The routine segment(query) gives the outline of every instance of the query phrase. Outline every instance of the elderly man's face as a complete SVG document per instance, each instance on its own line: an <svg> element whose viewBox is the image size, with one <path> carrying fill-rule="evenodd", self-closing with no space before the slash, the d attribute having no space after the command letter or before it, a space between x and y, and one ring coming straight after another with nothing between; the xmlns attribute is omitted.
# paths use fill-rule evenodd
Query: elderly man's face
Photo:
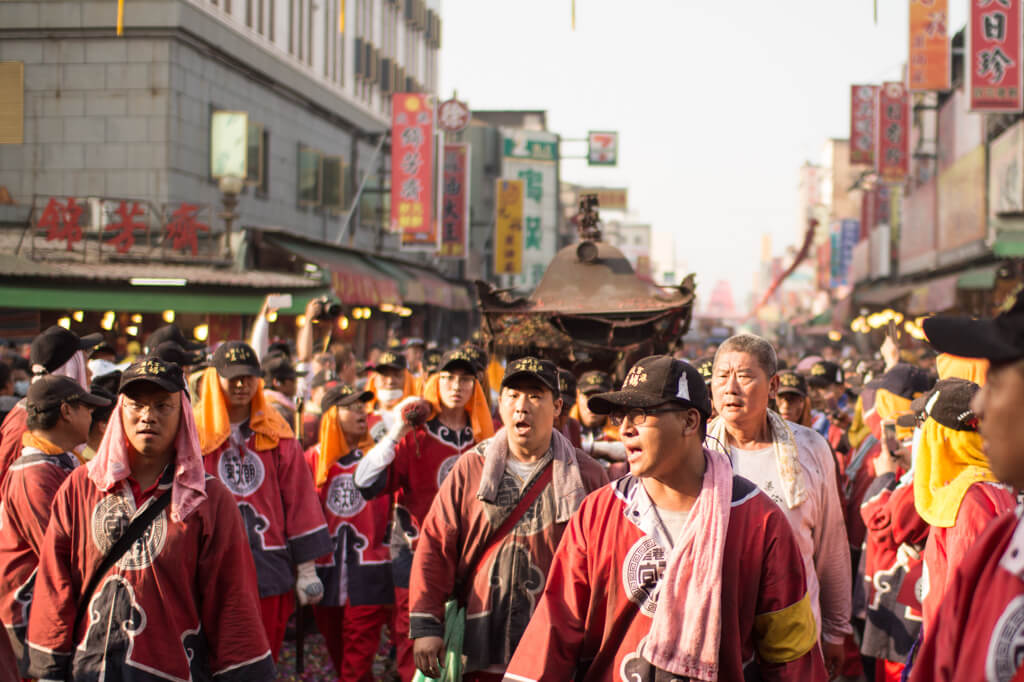
<svg viewBox="0 0 1024 682"><path fill-rule="evenodd" d="M726 351L718 357L713 372L711 385L714 404L717 411L727 422L735 423L765 417L769 401L776 389L777 377L768 375L753 355L738 351Z"/></svg>

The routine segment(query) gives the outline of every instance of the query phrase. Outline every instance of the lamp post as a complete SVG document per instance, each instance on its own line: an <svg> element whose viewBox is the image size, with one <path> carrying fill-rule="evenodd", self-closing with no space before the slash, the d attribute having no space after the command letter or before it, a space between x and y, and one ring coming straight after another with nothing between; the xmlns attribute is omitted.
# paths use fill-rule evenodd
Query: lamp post
<svg viewBox="0 0 1024 682"><path fill-rule="evenodd" d="M219 189L222 194L222 203L225 210L217 215L224 220L225 227L222 256L226 260L231 260L231 238L233 221L240 216L235 210L238 204L238 197L244 186L244 179L236 176L225 175L220 178L218 183Z"/></svg>

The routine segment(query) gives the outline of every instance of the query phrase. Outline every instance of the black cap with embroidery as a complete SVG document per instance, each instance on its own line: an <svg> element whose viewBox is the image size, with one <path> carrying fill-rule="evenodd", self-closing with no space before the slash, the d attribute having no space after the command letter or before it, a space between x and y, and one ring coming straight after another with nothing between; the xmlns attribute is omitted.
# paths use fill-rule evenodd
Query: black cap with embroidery
<svg viewBox="0 0 1024 682"><path fill-rule="evenodd" d="M558 374L559 390L561 395L574 402L576 398L577 381L574 375L568 370L562 368L558 368Z"/></svg>
<svg viewBox="0 0 1024 682"><path fill-rule="evenodd" d="M591 370L583 373L580 377L577 384L579 391L586 395L609 392L613 390L613 383L611 377L605 372L598 370Z"/></svg>
<svg viewBox="0 0 1024 682"><path fill-rule="evenodd" d="M900 426L911 427L929 418L950 429L961 431L977 431L978 419L971 407L971 402L980 389L979 384L960 378L947 378L937 382L931 391L913 400L911 404L912 414L901 415L896 421Z"/></svg>
<svg viewBox="0 0 1024 682"><path fill-rule="evenodd" d="M44 412L52 409L64 403L81 403L94 407L105 407L111 404L109 400L86 390L74 380L64 376L48 375L36 379L29 387L26 398L26 408L31 411Z"/></svg>
<svg viewBox="0 0 1024 682"><path fill-rule="evenodd" d="M526 356L508 363L505 369L500 388L506 387L513 380L519 378L534 378L553 392L557 398L560 394L557 368L552 362L531 356Z"/></svg>
<svg viewBox="0 0 1024 682"><path fill-rule="evenodd" d="M447 371L456 368L461 368L474 375L478 371L472 355L464 348L459 348L446 352L438 364L438 371Z"/></svg>
<svg viewBox="0 0 1024 682"><path fill-rule="evenodd" d="M36 375L46 374L57 370L65 364L80 350L90 350L104 341L103 333L95 333L80 337L73 332L58 325L53 325L34 338L31 344L30 351L30 361L32 373Z"/></svg>
<svg viewBox="0 0 1024 682"><path fill-rule="evenodd" d="M823 387L834 384L844 384L844 374L842 368L837 364L833 362L823 360L814 363L809 370L807 380L811 386L819 387Z"/></svg>
<svg viewBox="0 0 1024 682"><path fill-rule="evenodd" d="M123 371L118 392L123 393L129 386L143 382L151 383L168 392L178 392L186 390L184 376L179 365L171 363L156 357L148 357L134 363Z"/></svg>
<svg viewBox="0 0 1024 682"><path fill-rule="evenodd" d="M217 348L213 356L213 363L219 375L227 379L232 379L244 376L253 376L260 377L262 374L259 360L254 350L246 343L239 341L228 341Z"/></svg>
<svg viewBox="0 0 1024 682"><path fill-rule="evenodd" d="M427 349L424 354L423 361L424 370L429 374L439 371L444 354L440 349L435 348L433 349Z"/></svg>
<svg viewBox="0 0 1024 682"><path fill-rule="evenodd" d="M294 379L307 374L303 371L297 371L291 362L290 358L284 355L275 355L265 361L263 368L265 374L268 379L286 380Z"/></svg>
<svg viewBox="0 0 1024 682"><path fill-rule="evenodd" d="M778 373L779 379L778 394L789 393L795 393L803 397L808 396L808 380L800 374L791 370L783 370Z"/></svg>
<svg viewBox="0 0 1024 682"><path fill-rule="evenodd" d="M471 358L478 372L482 371L487 367L489 359L487 353L479 346L472 344L465 344L462 348Z"/></svg>
<svg viewBox="0 0 1024 682"><path fill-rule="evenodd" d="M937 316L926 319L922 325L930 345L940 352L970 358L985 358L996 364L1003 364L1024 358L1024 284L1006 299L999 315L990 319L974 319L966 317Z"/></svg>
<svg viewBox="0 0 1024 682"><path fill-rule="evenodd" d="M714 356L707 356L696 361L694 365L697 370L704 379L706 383L711 383L713 372Z"/></svg>
<svg viewBox="0 0 1024 682"><path fill-rule="evenodd" d="M198 364L203 361L205 354L202 350L187 350L175 341L164 341L159 344L148 353L149 357L156 357L168 362L183 366L194 365Z"/></svg>
<svg viewBox="0 0 1024 682"><path fill-rule="evenodd" d="M706 383L696 368L685 362L668 355L657 355L641 359L631 369L624 380L619 391L600 394L591 397L588 402L589 409L596 414L608 414L616 407L654 407L670 403L676 403L682 406L696 408L706 419L711 413L711 404Z"/></svg>
<svg viewBox="0 0 1024 682"><path fill-rule="evenodd" d="M327 389L320 402L321 410L325 412L334 405L347 406L357 402L367 403L374 399L373 393L369 391L359 391L352 386L345 384L336 384Z"/></svg>
<svg viewBox="0 0 1024 682"><path fill-rule="evenodd" d="M394 350L388 350L381 353L378 357L374 367L375 372L381 369L395 369L402 370L407 369L407 360L403 354Z"/></svg>

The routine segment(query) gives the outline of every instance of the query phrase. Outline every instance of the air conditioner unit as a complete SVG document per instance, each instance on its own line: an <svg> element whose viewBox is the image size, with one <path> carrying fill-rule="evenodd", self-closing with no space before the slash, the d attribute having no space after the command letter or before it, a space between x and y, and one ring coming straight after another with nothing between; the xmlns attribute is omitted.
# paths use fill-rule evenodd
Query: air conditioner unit
<svg viewBox="0 0 1024 682"><path fill-rule="evenodd" d="M368 42L364 42L363 47L364 54L363 55L363 67L362 72L364 79L368 81L372 80L372 76L373 68L372 64L374 47Z"/></svg>
<svg viewBox="0 0 1024 682"><path fill-rule="evenodd" d="M370 67L368 77L369 82L374 83L379 83L380 79L380 52L378 47L371 47L371 57L369 61L369 65Z"/></svg>
<svg viewBox="0 0 1024 682"><path fill-rule="evenodd" d="M393 59L385 57L380 60L380 85L382 92L391 92L394 81L393 76Z"/></svg>
<svg viewBox="0 0 1024 682"><path fill-rule="evenodd" d="M404 17L407 22L412 22L414 18L415 10L414 8L416 0L404 0Z"/></svg>
<svg viewBox="0 0 1024 682"><path fill-rule="evenodd" d="M363 65L364 60L363 41L359 36L354 39L354 74L356 79L358 80L362 78L364 66Z"/></svg>
<svg viewBox="0 0 1024 682"><path fill-rule="evenodd" d="M405 92L417 92L415 79L410 76L405 79Z"/></svg>

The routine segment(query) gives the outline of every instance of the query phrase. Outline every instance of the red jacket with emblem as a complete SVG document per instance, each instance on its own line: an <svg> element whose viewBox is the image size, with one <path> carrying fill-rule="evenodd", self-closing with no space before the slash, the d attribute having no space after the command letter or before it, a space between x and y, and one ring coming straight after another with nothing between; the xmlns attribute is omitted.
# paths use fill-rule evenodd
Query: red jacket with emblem
<svg viewBox="0 0 1024 682"><path fill-rule="evenodd" d="M959 567L949 582L944 598L925 634L925 641L917 653L910 678L910 682L959 682L969 680L1020 680L1024 674L1021 667L1020 642L1024 641L1024 530L1019 510L1001 515L991 522L963 557Z"/></svg>
<svg viewBox="0 0 1024 682"><path fill-rule="evenodd" d="M0 507L0 620L6 628L16 657L21 661L27 661L24 645L39 555L55 496L62 483L78 464L77 458L68 453L49 455L35 448L26 447L11 466L0 490L3 503Z"/></svg>
<svg viewBox="0 0 1024 682"><path fill-rule="evenodd" d="M554 559L540 603L508 667L505 679L517 682L541 681L648 682L682 679L655 668L637 653L652 624L658 604L656 589L666 565L669 543L659 528L650 500L638 479L628 475L590 495L570 521ZM815 633L816 627L808 598L802 558L789 523L775 503L745 478L733 477L732 505L723 555L721 633L719 680L787 680L811 682L827 680ZM683 609L685 604L670 604L668 608Z"/></svg>
<svg viewBox="0 0 1024 682"><path fill-rule="evenodd" d="M311 472L304 459L300 444L293 438L282 438L274 449L255 452L255 438L251 434L240 450L232 436L215 450L204 456L204 464L207 472L221 481L234 496L245 526L256 567L261 598L283 594L292 590L295 582L293 566L316 559L331 552L332 546L323 512L316 494Z"/></svg>
<svg viewBox="0 0 1024 682"><path fill-rule="evenodd" d="M320 606L375 605L390 604L394 602L388 529L390 507L388 498L382 497L367 501L356 487L352 477L363 452L356 448L333 464L328 471L327 480L317 490L333 546L333 552L317 559L316 568L325 590ZM307 450L305 456L310 469L314 471L320 447L319 443Z"/></svg>
<svg viewBox="0 0 1024 682"><path fill-rule="evenodd" d="M162 494L169 495L174 471L169 466L159 484L157 493L138 508L127 479L107 494L89 480L87 467L77 467L58 491L41 551L28 630L31 677L63 679L70 663L75 682L100 679L137 680L195 680L244 681L273 679L274 668L256 599L256 574L243 527L231 494L216 480L206 477L206 499L180 523L171 521L168 509L163 510L139 539L98 584L76 637L71 632L81 592L104 555L136 515Z"/></svg>

